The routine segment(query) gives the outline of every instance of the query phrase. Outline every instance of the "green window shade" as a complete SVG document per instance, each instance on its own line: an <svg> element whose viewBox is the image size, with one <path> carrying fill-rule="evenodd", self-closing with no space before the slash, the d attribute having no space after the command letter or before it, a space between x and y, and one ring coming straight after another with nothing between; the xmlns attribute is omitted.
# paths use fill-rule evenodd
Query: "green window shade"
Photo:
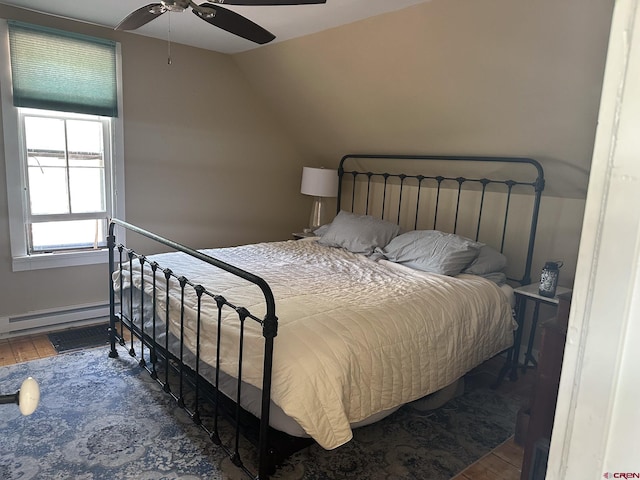
<svg viewBox="0 0 640 480"><path fill-rule="evenodd" d="M116 42L9 20L9 34L14 106L115 117L118 116L117 101Z"/></svg>

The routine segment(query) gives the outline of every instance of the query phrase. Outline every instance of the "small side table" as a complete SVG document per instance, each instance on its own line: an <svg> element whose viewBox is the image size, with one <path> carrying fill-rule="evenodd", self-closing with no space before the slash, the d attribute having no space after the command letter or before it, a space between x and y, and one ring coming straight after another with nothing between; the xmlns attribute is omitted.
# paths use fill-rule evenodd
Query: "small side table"
<svg viewBox="0 0 640 480"><path fill-rule="evenodd" d="M316 236L313 232L294 232L293 234L292 232L292 237L296 240L313 237Z"/></svg>
<svg viewBox="0 0 640 480"><path fill-rule="evenodd" d="M564 287L558 286L554 297L546 297L539 294L539 283L534 283L513 289L516 298L515 313L518 326L514 336L514 346L509 350L505 364L501 370L497 381L496 386L500 385L504 377L508 374L511 381L516 381L518 376L517 372L519 365L520 350L522 341L527 301L534 301L534 307L533 316L529 334L527 348L524 358L524 362L522 366L522 371L524 374L530 362L536 367L537 362L532 353L533 345L538 321L539 309L541 304L551 305L557 307L559 303L558 296L571 293L572 289Z"/></svg>

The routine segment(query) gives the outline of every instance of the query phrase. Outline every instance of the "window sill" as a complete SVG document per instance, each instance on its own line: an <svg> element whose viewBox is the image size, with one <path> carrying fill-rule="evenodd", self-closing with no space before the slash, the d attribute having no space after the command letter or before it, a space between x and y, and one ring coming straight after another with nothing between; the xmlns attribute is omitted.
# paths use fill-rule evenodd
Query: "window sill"
<svg viewBox="0 0 640 480"><path fill-rule="evenodd" d="M106 249L78 252L71 252L65 253L61 252L13 257L12 268L14 272L64 267L80 266L84 265L103 264L108 262L108 249Z"/></svg>

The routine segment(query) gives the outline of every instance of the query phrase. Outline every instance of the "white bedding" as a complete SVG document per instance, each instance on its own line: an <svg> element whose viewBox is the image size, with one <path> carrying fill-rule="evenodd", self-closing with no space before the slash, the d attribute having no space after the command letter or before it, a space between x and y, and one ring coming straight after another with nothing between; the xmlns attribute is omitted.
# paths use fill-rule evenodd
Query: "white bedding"
<svg viewBox="0 0 640 480"><path fill-rule="evenodd" d="M391 409L445 387L476 366L511 345L514 325L509 299L496 284L476 276L462 275L456 278L419 272L384 262L377 263L363 256L307 241L288 241L202 251L207 254L260 276L268 282L274 293L279 324L275 345L272 381L272 400L325 449L336 448L352 439L351 425L381 411ZM202 262L177 253L168 253L149 258L234 303L245 307L261 319L264 314L264 301L258 288ZM242 380L261 389L263 340L260 324L247 320ZM204 296L201 358L206 364L215 365L215 323L217 316L215 305ZM237 372L237 322L228 322L222 337L222 370L231 375ZM185 310L185 344L195 352L195 311ZM171 292L170 306L176 314L171 329L175 335L180 336L179 309L180 291ZM159 282L158 309L164 309L163 275L158 273ZM187 285L184 304L196 306L196 294ZM133 284L140 288L140 275L136 271ZM123 272L124 287L128 287L129 273ZM151 285L147 283L144 290L151 295ZM120 286L116 271L113 284ZM226 312L227 316L237 317L236 312Z"/></svg>

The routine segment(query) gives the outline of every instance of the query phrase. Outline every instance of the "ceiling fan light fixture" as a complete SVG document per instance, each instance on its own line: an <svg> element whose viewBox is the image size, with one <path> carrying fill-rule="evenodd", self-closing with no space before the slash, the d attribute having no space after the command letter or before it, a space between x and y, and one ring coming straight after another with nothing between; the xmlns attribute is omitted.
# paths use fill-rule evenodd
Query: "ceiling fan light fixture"
<svg viewBox="0 0 640 480"><path fill-rule="evenodd" d="M164 6L166 10L173 12L183 12L190 4L190 0L161 0L162 5Z"/></svg>
<svg viewBox="0 0 640 480"><path fill-rule="evenodd" d="M198 6L198 8L193 10L201 17L201 18L206 20L214 18L216 15L216 10L212 8L200 6Z"/></svg>

